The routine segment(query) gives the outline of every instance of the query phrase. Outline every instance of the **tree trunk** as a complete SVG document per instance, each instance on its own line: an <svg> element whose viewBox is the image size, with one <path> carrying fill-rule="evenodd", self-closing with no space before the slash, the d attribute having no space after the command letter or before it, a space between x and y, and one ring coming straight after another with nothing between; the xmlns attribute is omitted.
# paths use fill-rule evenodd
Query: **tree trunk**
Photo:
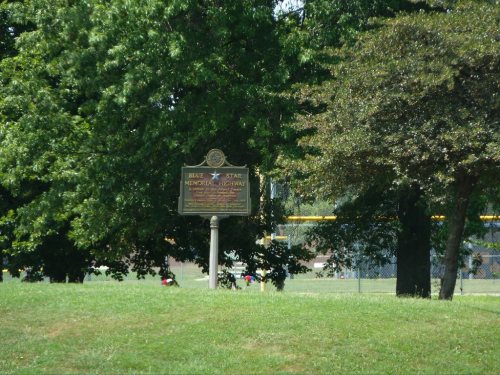
<svg viewBox="0 0 500 375"><path fill-rule="evenodd" d="M396 252L397 262L396 296L409 296L414 297L429 298L431 294L430 269L430 246L431 224L431 216L426 212L426 208L421 199L421 192L419 186L412 186L403 191L400 198L398 214L400 223L402 227L398 239L398 247Z"/></svg>
<svg viewBox="0 0 500 375"><path fill-rule="evenodd" d="M471 195L478 178L473 176L462 173L456 178L456 193L453 205L448 216L448 234L445 253L444 263L445 269L440 292L439 299L452 300L455 288L457 276L459 255L460 245L462 241L462 237L465 224L466 214Z"/></svg>

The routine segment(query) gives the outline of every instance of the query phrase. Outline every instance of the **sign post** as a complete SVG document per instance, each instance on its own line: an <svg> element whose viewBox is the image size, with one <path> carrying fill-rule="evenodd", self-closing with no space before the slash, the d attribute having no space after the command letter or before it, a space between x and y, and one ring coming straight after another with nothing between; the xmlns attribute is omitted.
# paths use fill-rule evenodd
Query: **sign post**
<svg viewBox="0 0 500 375"><path fill-rule="evenodd" d="M219 235L218 231L219 227L219 218L216 216L212 216L210 223L211 232L210 243L209 273L209 289L217 289L218 269L218 239Z"/></svg>
<svg viewBox="0 0 500 375"><path fill-rule="evenodd" d="M209 218L211 231L209 266L209 289L217 289L218 267L218 232L220 219L230 216L246 216L250 214L251 206L248 168L235 166L227 162L224 153L218 149L211 149L201 164L194 166L186 166L182 168L179 204L179 214L184 215L197 215Z"/></svg>

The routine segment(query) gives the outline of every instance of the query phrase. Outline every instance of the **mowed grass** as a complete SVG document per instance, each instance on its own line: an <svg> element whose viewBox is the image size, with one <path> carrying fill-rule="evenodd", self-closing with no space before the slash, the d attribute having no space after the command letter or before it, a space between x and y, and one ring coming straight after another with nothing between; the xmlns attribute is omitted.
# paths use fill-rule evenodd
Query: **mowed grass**
<svg viewBox="0 0 500 375"><path fill-rule="evenodd" d="M161 287L157 282L92 282L81 285L29 284L11 282L0 284L0 373L45 374L149 373L184 374L364 373L431 374L500 374L500 298L493 296L457 296L452 303L434 300L403 299L388 295L275 292L258 293L252 288L235 291Z"/></svg>

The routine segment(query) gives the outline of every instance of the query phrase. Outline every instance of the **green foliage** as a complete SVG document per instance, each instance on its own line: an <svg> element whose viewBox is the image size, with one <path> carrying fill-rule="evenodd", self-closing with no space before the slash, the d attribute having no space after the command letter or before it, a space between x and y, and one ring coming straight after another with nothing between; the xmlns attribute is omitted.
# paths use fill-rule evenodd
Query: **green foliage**
<svg viewBox="0 0 500 375"><path fill-rule="evenodd" d="M310 135L301 140L304 150L314 150L303 160L293 162L289 168L296 175L308 177L301 194L323 197L332 201L356 201L370 195L373 189L399 194L409 187L417 186L423 191L428 212L445 212L448 218L447 253L457 253L463 229L463 217L469 201L470 234L484 231L477 217L488 201L484 197L488 186L498 186L500 172L500 124L498 120L500 101L497 93L500 85L498 27L499 8L495 2L460 1L455 4L442 4L450 9L424 7L421 12L398 15L391 19L378 19L372 22L373 30L360 34L355 46L346 45L341 49L324 49L334 63L331 67L332 78L319 85L304 88L303 95L319 111L298 118L299 130L310 130ZM324 249L340 247L332 242L325 244ZM450 254L450 267L458 265ZM341 239L350 238L345 232ZM370 238L376 244L378 240Z"/></svg>
<svg viewBox="0 0 500 375"><path fill-rule="evenodd" d="M385 264L395 255L397 246L397 238L400 231L400 223L394 219L397 215L397 205L393 200L398 196L390 191L383 191L373 188L364 195L348 201L341 205L338 205L334 212L337 217L336 221L323 222L312 228L308 234L308 244L315 247L318 252L329 255L325 267L329 274L333 274L345 268L350 268L357 265L363 257L375 264Z"/></svg>
<svg viewBox="0 0 500 375"><path fill-rule="evenodd" d="M292 82L320 82L329 76L328 69L325 69L325 64L332 61L331 57L324 53L324 47L339 46L352 43L359 32L367 29L369 18L382 15L386 16L393 15L395 10L399 8L404 1L394 0L354 0L350 1L334 0L308 0L303 2L303 7L278 15L280 21L280 33L283 46L283 55L290 68Z"/></svg>
<svg viewBox="0 0 500 375"><path fill-rule="evenodd" d="M181 218L177 213L178 183L182 164L198 164L210 148L221 147L234 165L250 165L252 191L255 213L259 202L258 169L262 175L272 168L279 147L291 133L282 126L290 116L289 99L277 94L287 79L287 71L281 61L272 1L248 0L221 5L215 1L153 1L146 4L133 4L129 2L92 0L87 2L33 1L1 5L15 24L34 26L19 35L16 41L16 54L0 62L0 183L17 198L25 193L23 185L32 183L42 188L16 207L16 224L12 247L18 254L39 252L53 234L62 233L71 246L91 255L96 264L110 264L118 277L130 266L141 277L159 267L162 274L168 272L164 260L167 254L179 259L194 260L205 268L208 261L208 223L200 218ZM248 258L263 224L257 215L250 218L230 218L224 222L221 253L235 251ZM174 239L172 243L165 242L166 237Z"/></svg>
<svg viewBox="0 0 500 375"><path fill-rule="evenodd" d="M236 285L236 279L235 275L231 273L226 270L223 270L218 276L218 285L223 288L228 289L232 289L236 290L237 289L241 289L240 287Z"/></svg>
<svg viewBox="0 0 500 375"><path fill-rule="evenodd" d="M222 148L233 164L250 166L254 215L248 218L228 218L221 227L221 264L230 265L234 257L252 266L258 263L275 270L275 280L283 280L284 252L273 245L255 260L255 238L273 229L285 212L278 201L261 200L260 176L268 176L279 153L300 156L309 152L309 158L290 169L289 177L308 176L311 182L296 190L299 195L349 200L369 196L370 188L397 192L399 187L418 183L425 190L433 207L449 212L452 203L449 199L457 174L480 175L478 192L498 181L498 96L491 94L498 91L498 7L496 2L417 2L392 0L306 1L302 11L275 15L276 1L248 0L235 2L201 1L151 1L141 5L119 0L62 1L32 0L1 2L0 11L0 195L8 203L0 208L0 247L12 268L29 266L48 273L52 248L57 248L58 259L77 259L74 275L93 265L107 264L118 279L131 269L140 277L156 273L169 275L166 256L197 262L205 271L208 263L208 220L177 216L178 183L182 164L198 164L211 147ZM300 126L294 129L285 125L295 116ZM423 12L395 17L399 10ZM394 19L372 21L373 16L388 16ZM299 148L294 142L304 135Z"/></svg>
<svg viewBox="0 0 500 375"><path fill-rule="evenodd" d="M486 4L461 5L449 13L422 13L402 16L386 21L384 26L362 36L354 48L345 48L340 56L344 62L333 69L336 79L326 82L317 93L316 99L329 104L329 110L325 114L312 119L311 123L319 133L311 138L310 146L322 148L322 157L312 157L305 162L310 166L311 179L320 193L340 196L353 185L358 190L380 176L389 174L389 179L398 184L416 181L431 191L436 201L440 201L444 193L441 187L450 183L455 173L462 169L487 176L490 169L498 166L498 98L490 93L498 92L498 44L495 40L495 12L499 9ZM325 179L332 182L323 188L320 182Z"/></svg>
<svg viewBox="0 0 500 375"><path fill-rule="evenodd" d="M476 241L471 241L474 243L481 246L484 246L485 248L497 251L500 251L500 243L496 242L492 242L475 240Z"/></svg>
<svg viewBox="0 0 500 375"><path fill-rule="evenodd" d="M285 286L285 281L289 273L290 274L297 274L306 273L310 269L304 265L304 263L314 258L314 254L300 246L293 246L289 249L286 243L273 240L269 245L261 250L258 254L258 261L256 265L263 270L268 270L263 279L265 281L271 281L278 291L282 291Z"/></svg>

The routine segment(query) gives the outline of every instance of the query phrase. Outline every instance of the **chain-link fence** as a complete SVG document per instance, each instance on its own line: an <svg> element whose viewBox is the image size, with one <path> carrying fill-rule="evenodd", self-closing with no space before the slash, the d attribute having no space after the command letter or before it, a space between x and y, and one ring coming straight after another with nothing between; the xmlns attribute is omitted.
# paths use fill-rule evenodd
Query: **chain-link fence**
<svg viewBox="0 0 500 375"><path fill-rule="evenodd" d="M336 273L331 277L324 277L327 273L323 271L323 267L329 256L320 254L308 264L312 271L298 278L309 279L311 287L316 284L318 290L338 292L361 292L394 293L396 286L397 264L395 257L390 258L388 263L381 265L371 262L368 258L360 257L352 268L345 268ZM471 254L465 258L464 265L457 274L456 293L467 294L477 293L494 294L500 294L500 252L486 247L487 242L494 244L500 243L500 223L489 223L489 233L483 241L471 241L466 244ZM283 225L278 228L280 235L291 245L304 243L307 230L316 224L310 223L293 223ZM433 252L431 256L431 277L433 293L438 293L440 286L440 281L444 271L442 259Z"/></svg>

